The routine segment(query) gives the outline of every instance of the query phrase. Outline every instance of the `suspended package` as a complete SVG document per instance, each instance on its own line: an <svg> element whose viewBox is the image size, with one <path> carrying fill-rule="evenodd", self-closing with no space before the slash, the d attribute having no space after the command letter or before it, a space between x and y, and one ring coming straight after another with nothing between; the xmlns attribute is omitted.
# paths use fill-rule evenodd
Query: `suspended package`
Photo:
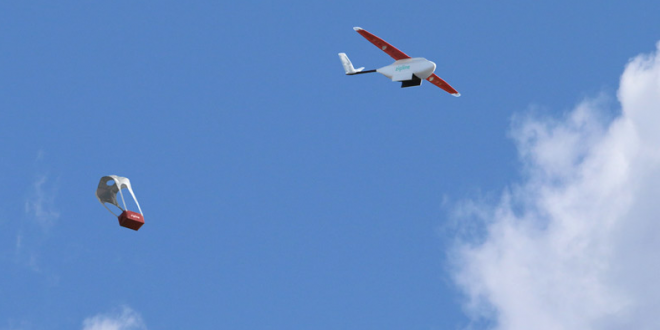
<svg viewBox="0 0 660 330"><path fill-rule="evenodd" d="M130 228L137 231L144 223L144 217L138 202L132 189L129 178L121 177L114 175L101 177L96 193L96 197L109 212L118 217L119 223L122 227ZM127 189L138 208L139 213L127 209L122 190ZM107 203L114 205L123 211L120 215L115 214L106 204ZM119 192L123 206L123 207L119 205L117 198Z"/></svg>

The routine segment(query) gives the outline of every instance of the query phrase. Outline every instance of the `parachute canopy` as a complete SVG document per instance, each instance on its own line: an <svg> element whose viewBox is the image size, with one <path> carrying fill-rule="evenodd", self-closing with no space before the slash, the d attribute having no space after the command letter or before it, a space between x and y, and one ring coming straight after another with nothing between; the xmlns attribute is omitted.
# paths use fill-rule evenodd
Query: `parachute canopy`
<svg viewBox="0 0 660 330"><path fill-rule="evenodd" d="M138 202L132 189L129 178L121 177L114 175L101 177L96 193L96 197L100 202L109 212L118 217L121 226L129 228L137 231L144 223L144 217ZM123 189L127 189L138 207L139 213L127 210L125 200L122 191ZM114 205L123 211L120 215L115 214L106 204L107 203ZM123 207L118 203L117 196L117 192L120 195Z"/></svg>

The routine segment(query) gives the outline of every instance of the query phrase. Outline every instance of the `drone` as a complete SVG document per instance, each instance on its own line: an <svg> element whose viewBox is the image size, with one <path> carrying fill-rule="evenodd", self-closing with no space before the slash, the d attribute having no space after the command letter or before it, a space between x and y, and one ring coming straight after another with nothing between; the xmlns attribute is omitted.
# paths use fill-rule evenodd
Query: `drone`
<svg viewBox="0 0 660 330"><path fill-rule="evenodd" d="M346 74L347 75L353 75L378 72L396 82L401 82L401 88L420 86L422 84L422 80L426 80L444 90L454 96L458 97L462 95L446 82L434 73L437 65L433 62L421 57L412 58L387 42L371 33L359 27L354 27L354 30L380 49L393 58L395 62L387 66L378 69L365 71L363 67L355 69L348 57L345 53L338 53Z"/></svg>

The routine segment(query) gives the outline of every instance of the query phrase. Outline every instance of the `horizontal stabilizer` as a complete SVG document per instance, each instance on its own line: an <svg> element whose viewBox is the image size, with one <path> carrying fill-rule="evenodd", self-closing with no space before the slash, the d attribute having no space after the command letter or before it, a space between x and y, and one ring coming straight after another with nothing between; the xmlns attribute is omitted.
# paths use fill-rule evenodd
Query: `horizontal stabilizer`
<svg viewBox="0 0 660 330"><path fill-rule="evenodd" d="M364 66L357 69L354 68L351 62L348 57L345 53L340 53L338 54L344 68L346 74L349 75L356 74L364 70Z"/></svg>

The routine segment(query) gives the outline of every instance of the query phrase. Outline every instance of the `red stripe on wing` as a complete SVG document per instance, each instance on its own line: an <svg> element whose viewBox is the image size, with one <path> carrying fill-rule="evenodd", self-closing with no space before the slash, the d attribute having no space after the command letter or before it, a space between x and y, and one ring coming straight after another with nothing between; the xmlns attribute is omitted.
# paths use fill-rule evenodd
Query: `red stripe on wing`
<svg viewBox="0 0 660 330"><path fill-rule="evenodd" d="M390 44L378 37L365 30L360 28L356 28L356 31L369 41L380 49L396 60L406 59L411 57L409 56Z"/></svg>
<svg viewBox="0 0 660 330"><path fill-rule="evenodd" d="M455 96L460 96L460 93L459 93L445 81L435 74L432 74L431 76L427 78L428 81L449 93Z"/></svg>

